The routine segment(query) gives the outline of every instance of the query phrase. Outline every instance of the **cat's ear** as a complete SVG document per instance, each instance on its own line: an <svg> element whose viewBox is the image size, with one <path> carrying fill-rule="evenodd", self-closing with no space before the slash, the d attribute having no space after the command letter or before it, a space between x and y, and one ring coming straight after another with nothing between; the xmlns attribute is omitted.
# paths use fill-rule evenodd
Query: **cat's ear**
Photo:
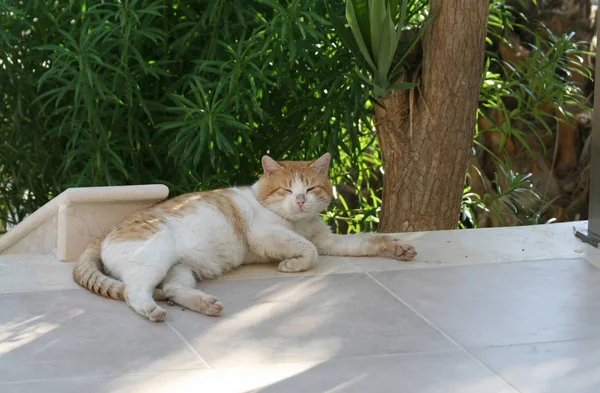
<svg viewBox="0 0 600 393"><path fill-rule="evenodd" d="M262 165L264 172L267 177L271 175L283 167L270 157L266 155L262 157Z"/></svg>
<svg viewBox="0 0 600 393"><path fill-rule="evenodd" d="M331 157L330 153L326 153L323 155L318 159L312 163L311 162L310 167L314 168L323 173L328 173L329 165L330 165Z"/></svg>

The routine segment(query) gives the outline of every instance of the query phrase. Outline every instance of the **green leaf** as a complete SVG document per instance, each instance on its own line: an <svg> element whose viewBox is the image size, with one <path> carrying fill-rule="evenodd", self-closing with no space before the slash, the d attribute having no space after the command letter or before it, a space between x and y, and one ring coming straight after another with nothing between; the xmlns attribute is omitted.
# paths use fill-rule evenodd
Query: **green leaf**
<svg viewBox="0 0 600 393"><path fill-rule="evenodd" d="M357 23L357 27L359 28L359 33L369 52L369 56L373 56L372 50L369 46L371 42L370 31L370 19L369 14L371 10L369 8L369 0L350 0L346 2L349 2L351 6L352 12ZM347 17L349 21L350 20L347 13Z"/></svg>
<svg viewBox="0 0 600 393"><path fill-rule="evenodd" d="M348 22L356 43L359 48L363 58L367 63L372 70L376 70L376 66L372 57L371 51L367 43L370 43L370 37L365 37L361 31L360 23L357 19L357 16L354 9L353 0L348 0L346 3L346 15ZM366 6L366 0L362 0Z"/></svg>
<svg viewBox="0 0 600 393"><path fill-rule="evenodd" d="M380 60L380 55L382 51L381 43L387 41L390 37L384 27L386 22L386 7L387 1L373 0L368 0L369 6L369 12L370 42L371 46L370 46L373 57L377 60L376 65L380 70L381 65Z"/></svg>
<svg viewBox="0 0 600 393"><path fill-rule="evenodd" d="M417 86L413 83L403 82L391 86L390 88L396 90L409 90Z"/></svg>

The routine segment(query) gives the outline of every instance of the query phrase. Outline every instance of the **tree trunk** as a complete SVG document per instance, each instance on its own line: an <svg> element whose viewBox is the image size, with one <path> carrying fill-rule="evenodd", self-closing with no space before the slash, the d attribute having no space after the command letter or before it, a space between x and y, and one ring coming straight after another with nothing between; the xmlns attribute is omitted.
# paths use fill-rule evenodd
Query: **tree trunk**
<svg viewBox="0 0 600 393"><path fill-rule="evenodd" d="M380 232L403 232L429 230L456 229L458 224L461 200L470 156L472 149L481 77L483 69L488 7L488 2L481 0L431 0L431 10L439 12L431 27L423 37L423 49L422 72L417 82L419 86L411 91L395 91L383 101L384 109L376 106L375 122L385 168Z"/></svg>

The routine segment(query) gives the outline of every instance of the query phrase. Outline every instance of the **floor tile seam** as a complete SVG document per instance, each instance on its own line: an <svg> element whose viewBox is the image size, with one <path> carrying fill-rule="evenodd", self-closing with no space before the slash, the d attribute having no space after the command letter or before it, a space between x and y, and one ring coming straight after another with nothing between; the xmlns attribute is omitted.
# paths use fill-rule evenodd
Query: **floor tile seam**
<svg viewBox="0 0 600 393"><path fill-rule="evenodd" d="M407 357L421 355L436 355L456 353L460 353L463 352L456 349L448 349L448 350L401 352L392 352L384 354L376 354L332 357L334 358L318 358L299 360L283 360L271 363L271 362L246 363L235 365L213 365L214 370L218 372L220 371L246 367L251 366L265 366L288 365L301 364L314 362L319 364L331 362L338 362L352 360L357 360L382 359L396 357Z"/></svg>
<svg viewBox="0 0 600 393"><path fill-rule="evenodd" d="M347 263L354 268L358 270L358 272L363 273L367 273L357 265L356 266L353 262L352 264L352 257L342 257L346 263ZM362 258L369 258L367 257L359 257Z"/></svg>
<svg viewBox="0 0 600 393"><path fill-rule="evenodd" d="M378 280L370 274L366 273L373 281L416 315L428 325L440 334L461 352L474 362L500 379L508 386L514 390L514 393L520 393L519 389L496 372L490 367L452 337L415 308L413 307Z"/></svg>
<svg viewBox="0 0 600 393"><path fill-rule="evenodd" d="M336 258L338 258L342 260L347 266L355 270L352 272L347 272L350 273L364 273L359 267L350 262L349 258L345 256L340 256Z"/></svg>
<svg viewBox="0 0 600 393"><path fill-rule="evenodd" d="M464 347L473 350L488 349L517 347L537 345L556 344L574 342L578 341L593 340L600 340L600 333L596 335L591 335L579 337L570 338L554 340L538 341L529 342L525 342L510 344L488 345L467 345Z"/></svg>
<svg viewBox="0 0 600 393"><path fill-rule="evenodd" d="M309 268L307 271L295 273L288 273L273 275L257 276L253 277L231 278L227 278L226 279L227 275L221 276L219 278L212 280L200 281L203 282L225 282L229 281L252 280L260 279L283 278L317 277L322 276L337 275L350 274L363 273L358 267L348 261L346 257L335 257L342 260L345 264L354 269L354 271L342 272L344 271L335 271L319 273L311 273ZM276 264L263 264L266 265L272 265L275 270L276 268Z"/></svg>
<svg viewBox="0 0 600 393"><path fill-rule="evenodd" d="M203 358L200 354L185 338L172 324L167 321L163 322L168 325L171 329L194 355L207 367L209 372L216 376L218 380L221 384L223 388L230 390L233 388L229 381L220 374L218 370L211 365L207 360Z"/></svg>
<svg viewBox="0 0 600 393"><path fill-rule="evenodd" d="M582 259L586 260L589 264L590 264L595 267L595 268L600 269L600 262L596 262L589 260L591 259L587 257Z"/></svg>
<svg viewBox="0 0 600 393"><path fill-rule="evenodd" d="M595 264L582 256L580 257L556 258L530 259L513 261L480 262L482 263L447 263L434 266L422 266L406 267L376 270L361 269L360 267L356 266L362 273L369 274L376 273L408 271L432 269L446 269L476 266L494 266L504 264L529 263L549 261L548 262L563 260L583 260L593 265ZM398 263L407 263L401 261ZM427 263L426 261L421 263Z"/></svg>
<svg viewBox="0 0 600 393"><path fill-rule="evenodd" d="M302 273L293 273L277 275L265 276L246 277L240 278L232 278L226 279L222 278L210 280L206 280L200 281L200 283L215 282L227 282L249 280L269 279L278 278L293 278L312 277L316 277L336 275L352 274L363 273L361 270L355 270L357 271L341 272L317 273L308 274Z"/></svg>
<svg viewBox="0 0 600 393"><path fill-rule="evenodd" d="M226 279L204 280L199 282L200 285L209 282L217 282L221 283L228 282L249 280L272 279L282 278L285 279L290 279L308 277L316 277L351 274L363 274L364 272L358 269L354 270L356 271L323 273L305 274L293 274L295 273L270 276L262 276L238 278ZM0 295L7 294L32 293L39 292L51 292L62 291L81 290L85 290L85 288L76 287L66 288L50 288L28 289L18 289L5 291L4 289L0 290Z"/></svg>
<svg viewBox="0 0 600 393"><path fill-rule="evenodd" d="M185 338L170 322L166 321L164 321L164 322L175 334L184 344L207 368L213 371L214 371L213 367L199 354L196 350Z"/></svg>
<svg viewBox="0 0 600 393"><path fill-rule="evenodd" d="M74 376L51 378L44 378L24 380L3 382L0 381L0 386L46 382L55 382L75 380L95 379L116 378L121 377L136 376L155 375L158 373L171 373L195 371L204 372L209 372L212 371L206 368L190 367L191 368L171 369L167 369L156 372L157 371L149 372L129 372L113 374L90 375L82 376Z"/></svg>
<svg viewBox="0 0 600 393"><path fill-rule="evenodd" d="M29 293L42 292L49 292L66 291L84 289L82 288L76 287L78 288L45 288L26 290L21 289L20 291L19 289L12 291L14 290L5 291L4 289L0 290L0 295L9 294Z"/></svg>

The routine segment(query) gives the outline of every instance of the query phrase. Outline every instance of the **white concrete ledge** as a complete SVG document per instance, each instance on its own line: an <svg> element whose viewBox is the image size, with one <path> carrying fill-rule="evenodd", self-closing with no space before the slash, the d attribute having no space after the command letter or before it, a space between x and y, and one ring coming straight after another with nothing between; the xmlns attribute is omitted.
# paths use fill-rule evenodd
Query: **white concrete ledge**
<svg viewBox="0 0 600 393"><path fill-rule="evenodd" d="M68 189L50 201L5 234L0 237L0 254L42 254L53 253L60 261L73 261L77 259L90 240L105 233L129 214L155 204L165 199L168 195L168 187L159 184L127 186L74 188Z"/></svg>

